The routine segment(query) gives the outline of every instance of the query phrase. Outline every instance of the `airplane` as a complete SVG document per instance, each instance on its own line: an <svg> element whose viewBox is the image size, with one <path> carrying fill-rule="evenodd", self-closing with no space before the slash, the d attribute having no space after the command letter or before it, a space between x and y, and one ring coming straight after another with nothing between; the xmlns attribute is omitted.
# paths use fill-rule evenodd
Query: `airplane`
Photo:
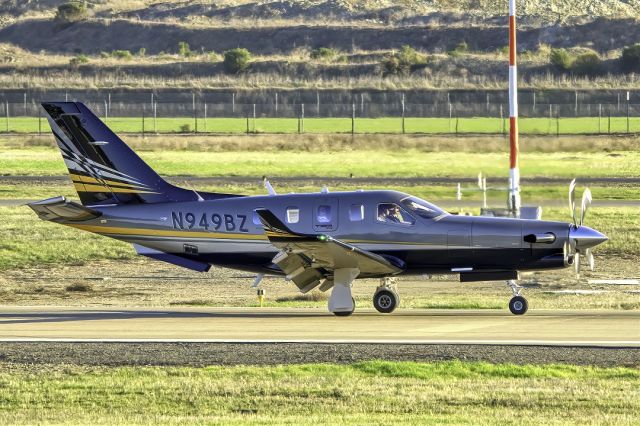
<svg viewBox="0 0 640 426"><path fill-rule="evenodd" d="M508 308L515 315L523 315L529 307L517 282L521 271L558 269L574 265L579 272L581 254L593 268L592 248L606 241L605 235L583 224L591 199L590 190L584 190L580 219L576 220L575 181L571 183L569 192L573 223L524 219L453 215L429 202L405 193L389 190L276 194L269 184L270 195L255 196L202 192L178 187L166 182L96 116L87 106L79 102L44 102L43 106L56 141L80 199L79 203L60 196L27 204L42 219L131 243L138 254L204 273L214 265L258 274L257 282L264 274L282 276L291 281L305 294L315 288L331 292L327 310L338 316L350 316L356 309L351 288L357 278L380 278L381 282L373 297L373 306L381 313L392 313L401 301L393 278L401 275L458 274L461 282L506 281L513 292Z"/></svg>

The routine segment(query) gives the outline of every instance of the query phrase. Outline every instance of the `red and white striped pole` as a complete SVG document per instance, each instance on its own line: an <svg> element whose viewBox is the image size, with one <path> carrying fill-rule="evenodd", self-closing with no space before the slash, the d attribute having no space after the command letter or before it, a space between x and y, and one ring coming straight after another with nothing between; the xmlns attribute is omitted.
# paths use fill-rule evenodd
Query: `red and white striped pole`
<svg viewBox="0 0 640 426"><path fill-rule="evenodd" d="M516 41L516 7L515 0L509 0L509 99L510 121L510 162L509 185L509 208L517 217L519 213L521 201L520 198L520 177L518 159L519 148L518 137L518 112L517 89Z"/></svg>

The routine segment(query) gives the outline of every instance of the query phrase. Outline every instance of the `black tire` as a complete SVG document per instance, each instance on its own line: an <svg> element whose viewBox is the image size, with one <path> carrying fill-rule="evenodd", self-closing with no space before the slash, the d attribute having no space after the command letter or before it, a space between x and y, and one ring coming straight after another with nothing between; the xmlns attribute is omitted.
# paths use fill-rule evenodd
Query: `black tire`
<svg viewBox="0 0 640 426"><path fill-rule="evenodd" d="M389 290L380 290L374 294L373 299L373 304L375 308L378 312L387 314L392 312L396 309L399 304L399 298L398 294L393 291Z"/></svg>
<svg viewBox="0 0 640 426"><path fill-rule="evenodd" d="M528 302L524 297L520 296L514 296L509 303L509 309L513 315L522 315L526 313L528 309Z"/></svg>
<svg viewBox="0 0 640 426"><path fill-rule="evenodd" d="M353 306L353 310L351 311L344 311L334 312L332 313L336 316L343 317L351 316L354 313L355 309L355 300L356 299L352 298Z"/></svg>

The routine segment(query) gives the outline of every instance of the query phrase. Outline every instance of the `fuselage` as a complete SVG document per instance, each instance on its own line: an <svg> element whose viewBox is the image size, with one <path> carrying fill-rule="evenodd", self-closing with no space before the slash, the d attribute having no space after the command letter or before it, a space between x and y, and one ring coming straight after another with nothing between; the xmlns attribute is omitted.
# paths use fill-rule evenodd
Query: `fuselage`
<svg viewBox="0 0 640 426"><path fill-rule="evenodd" d="M435 206L404 193L393 191L354 191L350 192L292 194L224 198L200 201L94 207L102 213L102 217L71 226L205 263L254 272L279 273L272 261L278 250L268 242L255 209L269 209L293 231L306 234L323 234L386 257L401 266L404 274L425 274L458 273L469 276L489 272L550 269L568 266L563 250L572 225L568 223L534 220L453 215L442 211ZM552 234L555 241L542 243L527 243L523 237L531 235Z"/></svg>

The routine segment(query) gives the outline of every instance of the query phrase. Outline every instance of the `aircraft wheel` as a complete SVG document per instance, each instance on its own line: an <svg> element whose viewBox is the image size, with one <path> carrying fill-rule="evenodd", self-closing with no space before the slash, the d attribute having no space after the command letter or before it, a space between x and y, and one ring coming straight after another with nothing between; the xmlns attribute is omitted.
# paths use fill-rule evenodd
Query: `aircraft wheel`
<svg viewBox="0 0 640 426"><path fill-rule="evenodd" d="M332 313L336 316L343 317L350 316L354 313L355 309L355 300L356 299L352 298L353 306L353 310L351 311L344 311L334 312Z"/></svg>
<svg viewBox="0 0 640 426"><path fill-rule="evenodd" d="M513 315L522 315L526 313L528 309L528 302L524 297L520 296L515 296L510 300L509 305L509 309Z"/></svg>
<svg viewBox="0 0 640 426"><path fill-rule="evenodd" d="M383 289L375 293L373 297L373 304L376 310L381 313L390 313L394 311L399 304L399 295L394 291L387 289Z"/></svg>

